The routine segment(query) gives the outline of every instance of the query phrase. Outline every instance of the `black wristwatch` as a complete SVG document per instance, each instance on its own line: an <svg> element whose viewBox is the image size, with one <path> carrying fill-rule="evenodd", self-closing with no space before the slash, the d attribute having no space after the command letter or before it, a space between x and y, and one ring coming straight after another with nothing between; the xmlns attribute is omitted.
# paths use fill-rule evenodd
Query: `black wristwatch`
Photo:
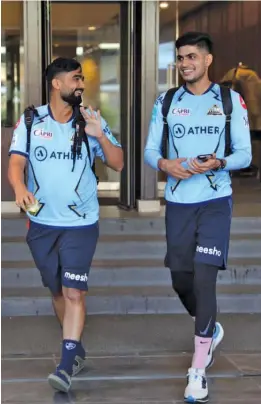
<svg viewBox="0 0 261 404"><path fill-rule="evenodd" d="M220 163L219 168L218 166L215 170L214 168L214 171L218 171L223 170L226 166L226 160L222 159L217 159Z"/></svg>

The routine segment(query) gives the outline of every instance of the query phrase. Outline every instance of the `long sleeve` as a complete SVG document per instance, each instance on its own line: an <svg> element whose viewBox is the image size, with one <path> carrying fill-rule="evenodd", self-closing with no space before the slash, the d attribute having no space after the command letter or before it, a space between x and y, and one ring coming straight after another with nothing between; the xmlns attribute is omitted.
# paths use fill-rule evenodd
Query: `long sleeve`
<svg viewBox="0 0 261 404"><path fill-rule="evenodd" d="M163 94L155 101L154 106L152 111L152 115L149 127L149 130L145 147L144 154L145 163L149 165L156 170L158 170L158 162L162 157L161 151L162 139L163 123L163 119L161 110L164 97L165 94Z"/></svg>
<svg viewBox="0 0 261 404"><path fill-rule="evenodd" d="M28 154L26 151L27 133L24 121L24 115L22 115L19 119L14 128L14 130L12 140L9 151L9 155L14 154L19 154L27 158L28 158Z"/></svg>
<svg viewBox="0 0 261 404"><path fill-rule="evenodd" d="M225 169L226 171L235 170L241 169L249 166L252 158L251 145L250 133L249 126L247 109L244 101L238 93L231 91L233 106L233 110L231 118L231 144L232 154L226 158L227 164Z"/></svg>

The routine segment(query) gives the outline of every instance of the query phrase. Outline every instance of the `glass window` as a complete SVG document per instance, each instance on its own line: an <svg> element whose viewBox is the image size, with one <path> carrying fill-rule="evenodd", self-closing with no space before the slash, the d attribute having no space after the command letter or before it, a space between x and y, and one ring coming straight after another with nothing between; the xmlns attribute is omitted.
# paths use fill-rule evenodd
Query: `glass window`
<svg viewBox="0 0 261 404"><path fill-rule="evenodd" d="M260 172L260 157L261 121L259 103L259 94L258 90L261 85L261 70L260 53L256 53L249 44L259 43L260 33L259 29L261 20L260 13L260 2L256 1L222 1L218 2L198 1L161 1L159 5L160 9L159 44L158 57L159 61L158 70L158 95L177 84L177 76L174 68L175 64L175 37L190 31L208 32L214 43L214 60L209 72L211 80L218 83L225 82L234 88L244 99L248 108L249 121L251 133L253 162L248 168L233 172L232 179L236 196L242 182L250 187L255 184ZM165 186L166 175L160 172L158 176L160 196ZM234 75L236 67L238 73Z"/></svg>
<svg viewBox="0 0 261 404"><path fill-rule="evenodd" d="M1 122L2 126L13 126L23 111L24 107L24 100L23 96L24 92L24 59L23 36L23 1L1 1L1 22L2 26L1 37Z"/></svg>
<svg viewBox="0 0 261 404"><path fill-rule="evenodd" d="M176 7L176 2L159 2L159 11L160 15L159 22L159 37L158 60L158 95L166 91L169 87L174 85L173 81L174 77L173 72L173 68L175 60L175 31L176 23L175 19Z"/></svg>
<svg viewBox="0 0 261 404"><path fill-rule="evenodd" d="M173 70L175 58L175 22L176 2L163 2L159 3L159 10L160 14L159 23L159 37L158 60L158 95L166 91L175 84L173 83L174 77L174 70ZM159 195L162 196L163 192L165 186L166 176L163 172L158 172L158 183Z"/></svg>
<svg viewBox="0 0 261 404"><path fill-rule="evenodd" d="M52 59L59 57L69 57L76 58L82 65L83 71L85 78L85 89L83 97L83 102L85 106L91 105L93 108L101 110L101 114L108 123L116 139L120 141L120 24L119 18L120 12L120 5L116 3L107 4L100 2L92 4L78 2L74 3L58 2L60 3L52 3L51 9L52 23ZM97 159L96 171L101 181L119 182L119 174L105 166Z"/></svg>

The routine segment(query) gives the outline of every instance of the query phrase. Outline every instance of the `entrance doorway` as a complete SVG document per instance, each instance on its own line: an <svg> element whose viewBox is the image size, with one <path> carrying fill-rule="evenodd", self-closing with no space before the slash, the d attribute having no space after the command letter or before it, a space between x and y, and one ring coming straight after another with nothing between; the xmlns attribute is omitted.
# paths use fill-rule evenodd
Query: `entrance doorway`
<svg viewBox="0 0 261 404"><path fill-rule="evenodd" d="M94 109L100 109L102 117L107 121L115 138L121 143L121 110L120 93L121 89L120 70L120 42L121 37L120 20L121 5L117 2L60 2L50 2L50 20L51 60L60 57L69 57L77 59L81 63L85 80L85 90L83 96L83 102L85 106L91 105ZM99 196L103 198L118 198L120 189L120 174L105 166L98 158L96 164L96 172L100 181L98 186Z"/></svg>

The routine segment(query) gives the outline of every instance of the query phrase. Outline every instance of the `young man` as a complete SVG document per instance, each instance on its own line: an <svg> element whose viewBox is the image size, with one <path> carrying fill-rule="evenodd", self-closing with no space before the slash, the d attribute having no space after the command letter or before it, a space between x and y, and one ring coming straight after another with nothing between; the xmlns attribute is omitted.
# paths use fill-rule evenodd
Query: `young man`
<svg viewBox="0 0 261 404"><path fill-rule="evenodd" d="M85 303L89 272L98 239L98 228L99 208L97 196L97 181L91 167L95 156L100 157L108 166L117 171L121 171L123 167L123 153L119 144L113 136L108 126L99 113L95 113L91 107L87 110L80 106L84 89L84 80L80 63L73 59L58 58L47 67L46 75L50 90L50 103L36 109L30 136L30 151L28 151L27 132L23 115L16 125L10 150L9 179L14 190L17 206L24 209L38 201L38 207L34 215L27 212L30 222L27 241L36 265L40 271L44 287L50 288L54 309L63 330L63 341L61 361L55 372L48 377L49 382L55 389L66 392L71 388L71 375L76 375L84 366L85 351L81 343L86 314ZM24 170L28 161L28 189L24 182ZM83 134L79 132L79 118L83 116Z"/></svg>
<svg viewBox="0 0 261 404"><path fill-rule="evenodd" d="M169 153L167 159L162 156L162 141L163 123L162 106L165 94L158 98L154 106L145 152L145 160L150 166L167 174L167 183L165 192L166 206L166 226L167 252L164 264L170 268L173 287L188 312L195 320L195 351L191 367L188 371L187 385L184 397L186 402L208 402L208 390L205 369L213 363L213 352L224 336L223 326L216 322L217 305L216 298L216 283L218 270L226 269L232 212L231 183L229 171L247 167L251 161L251 147L247 111L243 99L235 92L231 91L233 111L231 118L231 154L225 158L225 117L221 97L220 86L211 82L208 75L208 70L212 62L212 42L208 35L194 32L185 34L176 41L177 55L177 66L185 84L177 90L172 100L167 117L167 122L169 129Z"/></svg>

